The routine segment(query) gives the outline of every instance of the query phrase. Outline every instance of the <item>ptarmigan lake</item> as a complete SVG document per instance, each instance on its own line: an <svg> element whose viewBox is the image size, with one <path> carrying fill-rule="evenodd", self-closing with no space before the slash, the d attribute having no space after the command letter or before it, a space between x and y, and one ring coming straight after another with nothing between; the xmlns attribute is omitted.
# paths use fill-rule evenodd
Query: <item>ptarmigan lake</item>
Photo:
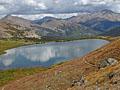
<svg viewBox="0 0 120 90"><path fill-rule="evenodd" d="M84 39L86 40L81 40L66 42L52 42L44 44L40 44L25 46L20 47L12 49L6 51L7 53L0 56L0 69L2 70L6 69L21 68L38 67L48 67L54 64L55 64L66 61L70 60L74 58L81 57L90 52L101 47L106 44L109 43L108 41L99 39Z"/></svg>

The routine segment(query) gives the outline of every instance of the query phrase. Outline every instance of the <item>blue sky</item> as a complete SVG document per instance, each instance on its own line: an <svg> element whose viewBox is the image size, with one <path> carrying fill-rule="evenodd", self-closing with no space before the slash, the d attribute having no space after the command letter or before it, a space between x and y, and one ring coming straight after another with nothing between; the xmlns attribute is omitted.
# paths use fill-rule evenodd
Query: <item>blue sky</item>
<svg viewBox="0 0 120 90"><path fill-rule="evenodd" d="M83 11L96 11L105 9L114 10L112 11L120 13L120 0L0 0L0 16L3 16L7 14L12 14L27 18L31 18L32 19L40 17L40 16L43 17L48 15L53 16L64 17L68 17L72 15L73 12L73 15L77 15L74 13L77 13Z"/></svg>

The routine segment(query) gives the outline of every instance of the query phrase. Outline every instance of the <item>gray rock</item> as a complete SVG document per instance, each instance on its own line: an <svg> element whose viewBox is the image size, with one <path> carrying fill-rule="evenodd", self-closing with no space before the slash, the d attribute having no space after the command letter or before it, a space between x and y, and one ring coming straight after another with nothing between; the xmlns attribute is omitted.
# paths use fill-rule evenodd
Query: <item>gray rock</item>
<svg viewBox="0 0 120 90"><path fill-rule="evenodd" d="M108 66L117 64L118 62L119 61L113 58L109 58L104 60L103 60L100 62L98 67L99 69L104 68Z"/></svg>
<svg viewBox="0 0 120 90"><path fill-rule="evenodd" d="M112 58L108 58L108 61L110 65L114 65L118 63L118 61L116 59Z"/></svg>

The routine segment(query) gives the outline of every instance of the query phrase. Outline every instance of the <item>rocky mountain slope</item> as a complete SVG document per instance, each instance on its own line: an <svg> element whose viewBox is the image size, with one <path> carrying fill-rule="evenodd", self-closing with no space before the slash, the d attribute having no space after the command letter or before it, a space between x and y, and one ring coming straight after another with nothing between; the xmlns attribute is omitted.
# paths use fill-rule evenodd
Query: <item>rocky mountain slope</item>
<svg viewBox="0 0 120 90"><path fill-rule="evenodd" d="M21 18L13 16L8 15L6 16L0 20L0 34L1 34L0 38L24 38L28 37L35 38L40 38L40 36L35 33L35 31L36 27L34 25L33 27L30 20L28 20Z"/></svg>
<svg viewBox="0 0 120 90"><path fill-rule="evenodd" d="M79 37L86 35L90 36L92 35L96 35L97 33L97 32L82 25L76 24L69 24L65 22L67 21L63 21L59 19L54 20L47 22L49 21L44 22L40 25L36 23L33 23L32 21L17 17L13 16L8 16L4 17L4 18L0 20L0 30L1 38L12 38L10 37L17 38L25 38L29 37L34 38L32 37L36 38L40 38L41 36L44 37L44 36L49 37L76 37L80 36Z"/></svg>
<svg viewBox="0 0 120 90"><path fill-rule="evenodd" d="M95 35L99 33L97 32L92 29L80 24L76 23L70 23L65 20L53 20L42 24L41 23L41 27L46 28L50 28L48 29L58 32L62 32L60 33L64 36L73 36L71 37L76 36L89 35L87 36L91 35Z"/></svg>
<svg viewBox="0 0 120 90"><path fill-rule="evenodd" d="M120 36L120 26L115 26L117 27L114 27L110 29L101 35L104 36L114 36L112 37Z"/></svg>
<svg viewBox="0 0 120 90"><path fill-rule="evenodd" d="M103 33L114 27L120 26L120 21L111 21L106 19L100 18L96 18L89 20L83 23L82 24L93 29L97 31L103 32Z"/></svg>
<svg viewBox="0 0 120 90"><path fill-rule="evenodd" d="M115 13L109 10L104 10L100 11L92 13L85 14L81 14L75 17L69 19L69 22L78 23L79 23L86 26L91 28L97 31L101 31L102 32L106 31L106 30L111 28L115 26L120 26L120 14L119 13Z"/></svg>
<svg viewBox="0 0 120 90"><path fill-rule="evenodd" d="M105 10L107 9L100 11L92 13L80 14L79 15L69 19L69 21L74 22L79 22L77 23L81 22L85 22L92 19L97 18L99 18L112 21L120 21L120 14L118 13L113 12L109 10Z"/></svg>
<svg viewBox="0 0 120 90"><path fill-rule="evenodd" d="M69 62L67 62L61 65L59 65L47 70L47 71L36 74L37 75L28 76L19 80L12 82L0 88L0 90L107 90L105 89L112 90L118 90L120 89L119 84L120 86L120 39L119 39L115 41L114 41L109 44L104 46L101 48L96 50L81 58L78 58Z"/></svg>
<svg viewBox="0 0 120 90"><path fill-rule="evenodd" d="M65 38L78 38L88 36L95 36L104 33L111 28L118 26L120 26L120 14L112 12L113 11L106 10L101 11L92 13L88 13L82 14L82 13L77 16L71 17L72 18L63 19L59 19L52 17L44 17L43 19L32 21L24 19L19 17L8 15L0 20L0 38L29 38L37 38L46 37L51 38L49 37L57 38L55 37L62 38L60 37Z"/></svg>
<svg viewBox="0 0 120 90"><path fill-rule="evenodd" d="M34 19L32 23L35 23L40 25L41 24L54 20L60 20L60 19L52 17L47 16L41 19L35 20Z"/></svg>
<svg viewBox="0 0 120 90"><path fill-rule="evenodd" d="M74 16L70 18L64 19L58 19L50 17L46 17L39 21L37 21L37 23L38 25L40 21L40 25L45 28L48 28L54 31L62 31L67 33L68 30L70 32L74 30L74 31L76 30L76 26L77 28L78 26L77 30L80 30L79 31L79 33L84 32L83 33L81 34L85 33L84 30L84 28L88 29L88 31L87 29L88 33L92 33L95 32L96 34L97 35L101 33L103 33L110 29L111 28L118 26L120 26L120 15L119 13L115 13L109 10L104 10L100 11L92 13L79 14L78 16ZM76 31L77 33L78 33L77 31ZM95 35L94 33L93 35Z"/></svg>

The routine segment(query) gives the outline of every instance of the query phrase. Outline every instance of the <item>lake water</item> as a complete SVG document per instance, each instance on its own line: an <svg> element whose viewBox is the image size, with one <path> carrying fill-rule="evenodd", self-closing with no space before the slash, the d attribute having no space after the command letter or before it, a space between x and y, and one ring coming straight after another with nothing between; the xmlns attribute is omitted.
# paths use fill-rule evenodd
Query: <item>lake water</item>
<svg viewBox="0 0 120 90"><path fill-rule="evenodd" d="M11 49L6 51L7 53L0 56L0 68L1 70L8 69L17 68L34 67L39 67L37 66L44 67L48 67L54 64L56 64L65 61L70 60L74 58L81 57L90 52L108 43L110 43L109 42L105 40L95 39L89 39L85 40L80 40L68 42L53 42L45 44L41 44L35 45L24 46L17 48Z"/></svg>

